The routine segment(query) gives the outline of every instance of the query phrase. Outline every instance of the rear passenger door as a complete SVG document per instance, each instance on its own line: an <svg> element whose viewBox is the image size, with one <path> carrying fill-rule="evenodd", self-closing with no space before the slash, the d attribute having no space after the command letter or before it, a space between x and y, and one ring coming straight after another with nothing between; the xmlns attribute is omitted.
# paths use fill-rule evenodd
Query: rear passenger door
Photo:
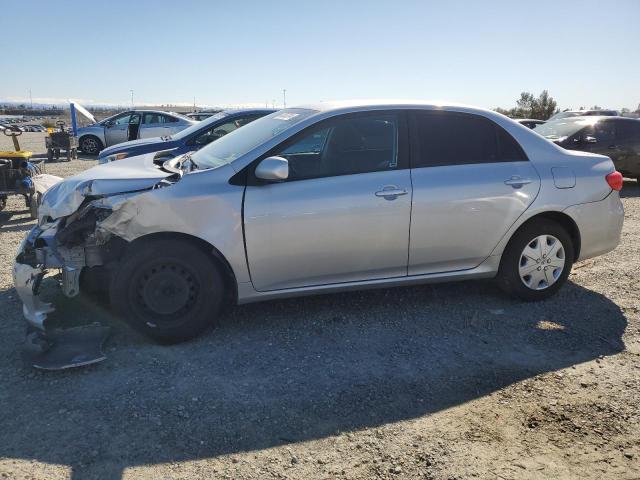
<svg viewBox="0 0 640 480"><path fill-rule="evenodd" d="M414 275L471 269L487 258L509 228L534 200L540 188L540 178L520 146L504 129L485 117L473 114L439 111L417 111L411 114L410 127L411 149L411 170L413 190L408 275Z"/></svg>
<svg viewBox="0 0 640 480"><path fill-rule="evenodd" d="M140 138L145 138L158 137L170 134L165 123L165 116L161 114L153 112L145 112L143 115L143 119L141 127Z"/></svg>

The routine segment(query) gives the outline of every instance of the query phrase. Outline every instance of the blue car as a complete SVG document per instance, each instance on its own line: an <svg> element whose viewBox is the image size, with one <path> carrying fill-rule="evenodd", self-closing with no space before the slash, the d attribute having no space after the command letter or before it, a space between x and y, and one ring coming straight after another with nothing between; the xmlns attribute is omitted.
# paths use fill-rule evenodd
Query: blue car
<svg viewBox="0 0 640 480"><path fill-rule="evenodd" d="M102 164L134 156L155 152L167 152L167 156L177 156L188 152L197 150L232 131L268 114L275 112L275 109L235 109L233 110L224 110L173 135L162 136L129 141L112 146L101 151L98 158L98 163Z"/></svg>

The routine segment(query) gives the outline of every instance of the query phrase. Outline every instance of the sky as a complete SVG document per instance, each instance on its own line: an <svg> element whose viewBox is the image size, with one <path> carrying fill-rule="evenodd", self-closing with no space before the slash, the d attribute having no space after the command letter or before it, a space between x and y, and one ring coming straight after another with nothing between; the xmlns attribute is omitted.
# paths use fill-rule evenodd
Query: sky
<svg viewBox="0 0 640 480"><path fill-rule="evenodd" d="M207 105L283 105L283 88L288 106L327 100L366 98L436 99L488 107L512 107L522 90L538 94L546 88L562 107L636 108L640 102L640 0L531 0L527 2L495 0L353 0L291 1L101 0L11 1L11 11L4 10L1 33L5 43L0 81L0 101L28 101L30 89L34 102L63 102L72 97L82 102L130 105L132 89L135 104L190 104Z"/></svg>

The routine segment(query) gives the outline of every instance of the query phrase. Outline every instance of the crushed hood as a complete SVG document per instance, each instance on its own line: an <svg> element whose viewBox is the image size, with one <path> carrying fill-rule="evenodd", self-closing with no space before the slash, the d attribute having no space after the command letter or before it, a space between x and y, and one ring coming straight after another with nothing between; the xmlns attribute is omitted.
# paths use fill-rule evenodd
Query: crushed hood
<svg viewBox="0 0 640 480"><path fill-rule="evenodd" d="M118 161L96 166L56 184L47 190L41 201L39 209L39 218L48 217L55 219L70 215L76 211L87 196L105 196L148 189L164 178L172 174L161 169L153 163L154 153L152 153Z"/></svg>

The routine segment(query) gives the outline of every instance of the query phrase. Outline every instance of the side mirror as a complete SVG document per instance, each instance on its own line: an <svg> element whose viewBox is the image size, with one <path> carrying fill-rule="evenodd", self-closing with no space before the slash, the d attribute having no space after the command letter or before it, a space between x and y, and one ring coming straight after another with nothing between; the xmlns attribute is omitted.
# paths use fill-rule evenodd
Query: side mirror
<svg viewBox="0 0 640 480"><path fill-rule="evenodd" d="M597 138L592 136L585 136L584 138L584 142L590 144L594 144L598 142Z"/></svg>
<svg viewBox="0 0 640 480"><path fill-rule="evenodd" d="M277 182L286 180L289 175L289 167L287 159L277 156L274 156L263 159L257 166L255 172L255 176L260 179L264 180Z"/></svg>
<svg viewBox="0 0 640 480"><path fill-rule="evenodd" d="M105 121L104 126L107 128L111 128L115 123L111 120L110 120L106 122Z"/></svg>

